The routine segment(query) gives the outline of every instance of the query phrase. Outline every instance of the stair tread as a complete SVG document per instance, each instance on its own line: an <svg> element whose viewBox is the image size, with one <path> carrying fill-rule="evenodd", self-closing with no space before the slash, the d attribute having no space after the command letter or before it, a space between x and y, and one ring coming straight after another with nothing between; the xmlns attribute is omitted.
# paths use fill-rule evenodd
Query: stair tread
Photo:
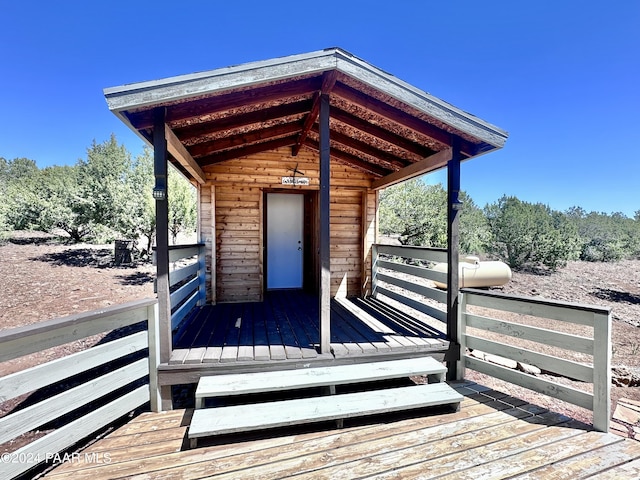
<svg viewBox="0 0 640 480"><path fill-rule="evenodd" d="M377 362L373 363L318 367L289 370L222 375L201 377L196 390L196 402L201 399L209 397L280 391L331 385L338 385L367 382L420 375L437 375L442 378L446 372L446 367L431 357L418 358Z"/></svg>
<svg viewBox="0 0 640 480"><path fill-rule="evenodd" d="M460 394L446 383L438 383L359 392L245 405L239 405L195 410L187 436L191 439L196 439L201 437L300 424L371 415L440 405L459 404L463 398Z"/></svg>

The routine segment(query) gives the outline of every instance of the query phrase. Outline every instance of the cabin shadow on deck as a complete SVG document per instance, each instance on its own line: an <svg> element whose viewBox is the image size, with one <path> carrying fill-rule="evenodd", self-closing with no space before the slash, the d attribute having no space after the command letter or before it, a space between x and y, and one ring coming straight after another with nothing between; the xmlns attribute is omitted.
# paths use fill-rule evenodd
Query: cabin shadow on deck
<svg viewBox="0 0 640 480"><path fill-rule="evenodd" d="M180 325L174 335L173 351L170 365L188 365L205 364L222 367L235 363L247 363L317 361L370 361L375 357L385 358L444 354L449 345L444 332L374 298L331 299L331 354L320 354L319 349L319 304L317 295L295 290L268 291L263 302L217 304L198 308Z"/></svg>

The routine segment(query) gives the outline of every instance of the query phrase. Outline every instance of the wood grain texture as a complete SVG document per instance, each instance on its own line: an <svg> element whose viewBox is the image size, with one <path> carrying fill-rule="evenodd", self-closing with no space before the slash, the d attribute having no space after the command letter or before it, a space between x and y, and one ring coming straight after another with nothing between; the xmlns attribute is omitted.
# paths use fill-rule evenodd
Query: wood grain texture
<svg viewBox="0 0 640 480"><path fill-rule="evenodd" d="M343 394L326 397L315 397L245 405L241 405L195 410L188 434L191 439L209 436L285 426L386 413L438 405L456 404L463 400L461 396L444 382L431 384Z"/></svg>
<svg viewBox="0 0 640 480"><path fill-rule="evenodd" d="M260 300L263 294L264 268L262 256L264 251L262 201L262 192L272 190L297 192L316 191L320 188L319 160L317 153L302 149L296 157L292 157L290 149L283 148L205 167L208 184L215 188L215 194L203 197L201 210L211 212L215 233L215 252L209 252L215 294L210 297L222 302ZM334 279L329 286L332 297L339 293L348 296L361 294L367 267L370 263L368 251L375 235L375 208L363 215L367 207L363 202L364 189L369 186L373 177L348 167L331 163L329 170L330 206L329 210L330 234L331 275ZM295 166L311 181L309 187L282 185L281 178L289 175ZM241 275L244 268L260 274L250 277ZM353 262L347 269L341 261L346 258L353 258ZM376 193L370 193L374 203ZM318 231L311 234L317 238Z"/></svg>
<svg viewBox="0 0 640 480"><path fill-rule="evenodd" d="M438 375L447 371L443 365L430 357L371 363L367 365L347 365L327 367L314 367L301 369L270 372L250 373L234 375L220 375L204 377L199 382L195 393L196 399L264 392L279 391L322 386L349 384L375 381L421 375Z"/></svg>
<svg viewBox="0 0 640 480"><path fill-rule="evenodd" d="M236 364L261 365L268 371L267 362L295 361L303 359L326 361L317 350L319 341L318 301L316 295L295 291L275 291L267 293L263 302L220 303L214 306L205 306L195 314L176 337L170 365L198 365L197 358L220 373ZM388 305L373 299L362 300L356 299L336 298L331 301L331 358L380 354L400 355L409 352L430 354L445 349L447 345L443 332ZM203 356L201 348L206 348Z"/></svg>
<svg viewBox="0 0 640 480"><path fill-rule="evenodd" d="M570 479L594 475L598 478L636 478L640 470L640 444L632 440L614 439L608 434L589 431L589 427L558 414L471 382L462 382L455 385L464 398L459 412L439 414L427 410L409 418L387 415L366 422L346 421L343 429L337 430L332 423L318 429L289 429L265 436L223 437L220 444L207 444L199 449L164 452L161 431L172 439L178 438L184 410L169 418L148 414L143 421L138 419L122 427L91 447L91 451L101 452L120 444L110 465L68 464L47 474L50 479L96 480L119 478L152 479L156 478L277 479L289 476L313 479L348 479L356 477L385 478L511 478ZM138 445L130 441L136 438Z"/></svg>

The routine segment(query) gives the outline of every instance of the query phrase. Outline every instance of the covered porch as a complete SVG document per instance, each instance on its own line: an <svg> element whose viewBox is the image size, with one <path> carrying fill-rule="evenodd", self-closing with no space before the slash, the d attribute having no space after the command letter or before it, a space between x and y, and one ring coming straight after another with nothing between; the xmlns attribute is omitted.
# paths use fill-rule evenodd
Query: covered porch
<svg viewBox="0 0 640 480"><path fill-rule="evenodd" d="M455 378L460 349L457 343L460 163L503 147L506 132L411 85L337 47L325 50L104 90L109 108L155 149L157 229L157 276L160 328L160 371L197 364L214 374L218 365L248 362L273 362L280 365L315 355L314 359L371 357L413 352L448 351L449 378ZM398 183L445 167L448 173L448 250L441 252L449 267L443 328L414 335L378 319L382 332L368 326L369 317L344 305L372 306L374 291L374 249L378 235L378 191ZM170 270L172 252L168 244L167 166L169 161L197 187L199 199L199 229L198 292L175 296ZM307 317L304 322L276 326L281 338L271 343L268 327L274 292L282 287L311 293L298 311ZM264 323L264 330L240 340L243 325ZM233 319L235 306L222 306L228 302L254 305ZM301 340L290 341L281 334L297 332ZM238 334L238 339L225 346L226 333ZM382 341L380 333L387 333L395 341ZM204 346L202 338L208 335L214 344ZM210 316L223 325L211 326Z"/></svg>

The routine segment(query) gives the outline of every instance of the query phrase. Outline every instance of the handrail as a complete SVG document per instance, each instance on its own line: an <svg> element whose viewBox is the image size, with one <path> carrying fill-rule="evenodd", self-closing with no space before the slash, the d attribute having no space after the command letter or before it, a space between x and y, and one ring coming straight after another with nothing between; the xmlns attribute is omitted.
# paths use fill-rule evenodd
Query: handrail
<svg viewBox="0 0 640 480"><path fill-rule="evenodd" d="M462 358L458 365L459 378L464 378L464 368L469 368L593 411L593 425L597 430L608 431L610 422L611 358L611 321L610 308L559 301L510 295L467 288L460 291L460 341ZM517 362L518 366L531 365L553 374L593 384L592 393L540 378L521 371L510 369L471 355L466 350L476 350ZM592 328L593 334L587 337L552 329L548 324L542 328L504 319L500 312L566 322ZM579 361L535 351L535 345L551 346L572 353ZM471 328L500 336L501 341L488 339L467 332ZM532 349L523 348L523 341L533 343ZM589 362L583 362L585 356L591 357ZM472 312L468 307L475 307Z"/></svg>
<svg viewBox="0 0 640 480"><path fill-rule="evenodd" d="M20 397L30 392L37 392L46 398L34 401L31 405L11 411L0 419L0 443L12 440L27 432L37 429L50 422L65 422L63 426L57 425L53 431L8 454L5 458L17 460L2 463L3 478L14 478L21 475L133 410L150 401L152 410L160 411L160 397L157 373L158 363L158 313L156 299L144 299L93 311L45 321L32 325L0 331L0 362L9 361L44 349L62 345L100 333L108 332L146 322L144 330L137 328L120 332L116 339L101 342L87 349L0 377L0 402ZM47 387L74 377L74 386L61 392L47 393ZM115 399L109 397L116 389L119 393ZM88 405L92 407L90 411L80 414ZM78 380L83 373L85 380Z"/></svg>

